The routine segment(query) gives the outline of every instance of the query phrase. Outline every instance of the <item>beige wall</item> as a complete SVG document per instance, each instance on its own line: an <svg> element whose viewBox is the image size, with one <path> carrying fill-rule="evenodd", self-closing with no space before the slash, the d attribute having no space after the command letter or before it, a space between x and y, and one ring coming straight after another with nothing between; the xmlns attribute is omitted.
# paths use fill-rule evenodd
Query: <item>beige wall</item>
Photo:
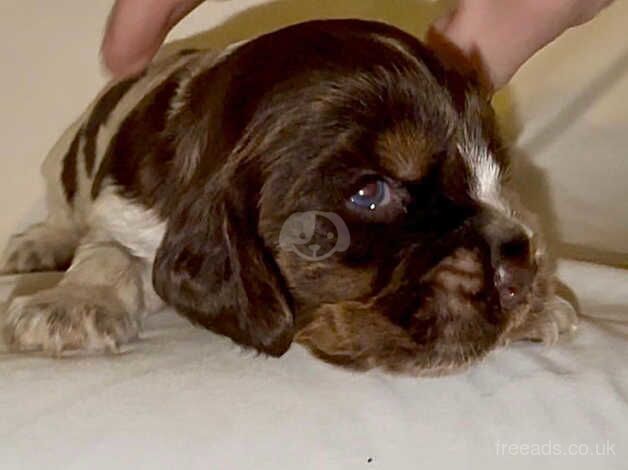
<svg viewBox="0 0 628 470"><path fill-rule="evenodd" d="M600 257L620 264L628 254L628 143L628 3L618 2L594 23L568 34L540 54L523 69L511 87L496 99L510 137L517 140L517 178L530 204L542 212L553 237L563 239L571 254ZM110 0L3 0L0 4L0 104L0 131L3 153L0 157L0 243L18 226L32 219L41 209L43 186L39 177L38 167L49 147L106 80L99 67L97 51ZM267 3L262 0L206 2L173 32L172 39L210 28L210 32L197 39L213 45L222 45L287 24L310 18L351 16L383 19L420 35L430 21L451 2L423 2L416 0L298 0Z"/></svg>

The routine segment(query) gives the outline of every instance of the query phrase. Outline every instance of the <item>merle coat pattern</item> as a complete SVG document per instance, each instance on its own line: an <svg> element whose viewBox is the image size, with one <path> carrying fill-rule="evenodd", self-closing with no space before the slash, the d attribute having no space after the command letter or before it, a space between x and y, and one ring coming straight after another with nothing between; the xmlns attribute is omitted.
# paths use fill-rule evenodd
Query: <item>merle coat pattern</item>
<svg viewBox="0 0 628 470"><path fill-rule="evenodd" d="M417 39L391 26L357 19L304 22L222 50L181 51L150 66L143 74L111 84L61 138L43 165L49 196L49 218L10 239L1 266L3 272L14 273L69 268L60 284L53 289L14 299L5 318L4 335L15 350L41 349L57 355L69 350L114 350L138 336L143 318L167 304L197 324L232 338L235 342L273 356L282 355L295 339L324 360L356 369L378 368L417 375L449 372L473 363L501 344L524 338L551 342L576 324L573 309L553 294L553 274L537 229L508 187L509 160L498 135L489 99L474 78L444 65ZM341 216L352 237L347 249L321 261L304 260L277 243L283 223L294 213L323 210ZM383 198L365 208L353 203L355 194L366 194L374 188L383 191Z"/></svg>

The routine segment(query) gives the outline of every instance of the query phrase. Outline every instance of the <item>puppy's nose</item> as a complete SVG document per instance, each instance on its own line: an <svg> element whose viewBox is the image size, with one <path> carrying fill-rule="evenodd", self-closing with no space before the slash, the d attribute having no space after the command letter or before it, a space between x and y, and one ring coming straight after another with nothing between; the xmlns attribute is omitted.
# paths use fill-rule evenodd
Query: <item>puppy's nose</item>
<svg viewBox="0 0 628 470"><path fill-rule="evenodd" d="M530 241L525 234L517 234L513 236L499 241L493 250L494 284L498 294L502 308L509 310L517 307L526 302L536 274L536 266L531 255Z"/></svg>
<svg viewBox="0 0 628 470"><path fill-rule="evenodd" d="M522 268L513 264L504 263L495 270L494 279L494 284L499 296L500 304L504 309L511 310L525 303L531 288L534 277L534 273L532 269Z"/></svg>

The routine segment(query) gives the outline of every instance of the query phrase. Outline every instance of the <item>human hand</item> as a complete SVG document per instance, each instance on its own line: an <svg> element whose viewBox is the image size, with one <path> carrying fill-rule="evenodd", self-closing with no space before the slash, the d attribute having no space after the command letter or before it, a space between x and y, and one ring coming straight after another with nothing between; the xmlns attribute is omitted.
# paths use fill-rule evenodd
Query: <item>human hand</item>
<svg viewBox="0 0 628 470"><path fill-rule="evenodd" d="M614 0L460 0L457 8L450 14L435 23L433 28L464 53L479 55L486 78L495 90L506 84L522 64L538 51L568 29L588 21ZM150 62L168 33L178 22L204 0L117 0L111 13L102 47L104 63L114 76L121 76L139 72Z"/></svg>
<svg viewBox="0 0 628 470"><path fill-rule="evenodd" d="M613 0L460 0L456 9L450 14L436 21L433 29L468 57L481 61L483 77L494 90L504 86L521 66L540 49L547 45L568 29L593 19L602 9L611 4Z"/></svg>
<svg viewBox="0 0 628 470"><path fill-rule="evenodd" d="M110 15L102 45L102 54L105 66L116 77L133 74L141 71L152 59L159 49L169 31L183 18L204 1L202 0L116 0Z"/></svg>

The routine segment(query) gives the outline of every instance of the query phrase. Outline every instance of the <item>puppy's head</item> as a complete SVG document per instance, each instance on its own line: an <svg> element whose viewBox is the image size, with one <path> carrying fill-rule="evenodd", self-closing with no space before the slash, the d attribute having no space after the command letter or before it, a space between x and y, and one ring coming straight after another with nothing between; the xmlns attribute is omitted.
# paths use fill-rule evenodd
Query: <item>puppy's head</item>
<svg viewBox="0 0 628 470"><path fill-rule="evenodd" d="M200 132L199 145L187 152L197 156L193 174L171 212L168 230L155 262L155 285L161 296L197 322L270 354L283 354L294 337L324 360L357 368L379 367L409 373L437 373L469 363L487 353L525 319L535 299L542 297L545 288L534 234L513 209L506 187L507 162L495 132L492 109L473 81L445 68L414 38L386 25L357 21L326 21L297 25L248 42L188 85L195 104L181 118L181 132Z"/></svg>

